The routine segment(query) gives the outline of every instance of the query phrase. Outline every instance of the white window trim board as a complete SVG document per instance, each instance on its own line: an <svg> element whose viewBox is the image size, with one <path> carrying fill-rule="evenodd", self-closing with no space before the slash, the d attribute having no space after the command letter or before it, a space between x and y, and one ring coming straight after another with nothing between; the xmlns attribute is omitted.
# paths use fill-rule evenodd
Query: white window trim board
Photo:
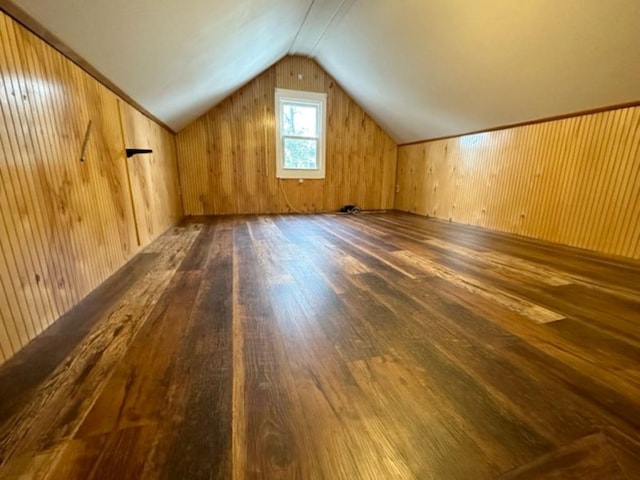
<svg viewBox="0 0 640 480"><path fill-rule="evenodd" d="M275 88L276 146L276 174L277 178L290 179L324 179L326 168L326 113L327 93L321 93ZM319 129L318 136L318 169L284 169L283 138L280 133L281 102L287 101L312 104L318 107L320 118L318 124Z"/></svg>

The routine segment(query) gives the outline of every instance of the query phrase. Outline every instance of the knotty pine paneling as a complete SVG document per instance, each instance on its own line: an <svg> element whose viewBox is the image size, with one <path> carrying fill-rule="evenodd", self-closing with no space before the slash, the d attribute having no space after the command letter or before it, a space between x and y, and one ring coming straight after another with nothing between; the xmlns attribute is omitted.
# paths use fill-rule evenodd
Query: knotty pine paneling
<svg viewBox="0 0 640 480"><path fill-rule="evenodd" d="M80 300L139 251L124 151L124 144L118 97L59 53L4 14L0 14L0 363L6 360ZM152 234L142 236L146 243L176 219L176 209L162 208L158 216L168 216L153 223ZM172 155L172 135L164 134L159 151ZM83 139L90 120L92 125L84 163L80 161ZM163 174L174 179L156 193L160 196L176 182L176 168ZM167 168L176 161L174 156L165 161L157 161L158 168ZM148 184L156 188L157 182L149 177ZM173 191L170 202L174 201L178 191Z"/></svg>
<svg viewBox="0 0 640 480"><path fill-rule="evenodd" d="M177 134L177 145L185 215L291 212L284 195L296 211L333 211L345 204L356 204L365 209L385 209L393 207L397 148L395 142L312 60L295 56L286 57L196 121ZM274 91L275 87L327 93L327 121L326 178L322 180L282 180L280 184L275 175L275 140Z"/></svg>
<svg viewBox="0 0 640 480"><path fill-rule="evenodd" d="M396 209L592 250L636 259L640 258L640 107L632 107L497 131L399 147L397 181L401 189L396 196Z"/></svg>
<svg viewBox="0 0 640 480"><path fill-rule="evenodd" d="M172 134L121 99L120 104L125 144L129 148L153 149L153 153L136 155L128 159L129 172L136 220L141 243L146 245L171 226L176 224L182 216L182 208L179 193L175 139Z"/></svg>

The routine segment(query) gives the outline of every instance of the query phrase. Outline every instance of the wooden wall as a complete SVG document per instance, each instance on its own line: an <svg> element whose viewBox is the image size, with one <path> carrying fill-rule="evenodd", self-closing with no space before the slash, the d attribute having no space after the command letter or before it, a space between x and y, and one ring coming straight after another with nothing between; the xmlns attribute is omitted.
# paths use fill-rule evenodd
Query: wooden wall
<svg viewBox="0 0 640 480"><path fill-rule="evenodd" d="M154 153L133 156L128 161L135 215L141 244L146 245L171 226L176 224L182 217L179 180L177 173L177 161L175 136L125 102L120 101L123 122L124 138L127 147L152 149Z"/></svg>
<svg viewBox="0 0 640 480"><path fill-rule="evenodd" d="M491 132L399 147L397 182L401 188L396 197L397 209L544 240L632 258L640 258L640 106Z"/></svg>
<svg viewBox="0 0 640 480"><path fill-rule="evenodd" d="M140 250L138 235L143 246L181 216L181 207L177 200L175 159L173 136L140 116L114 94L64 57L4 14L0 14L0 363L7 359L114 272ZM140 164L146 160L141 158L131 171L136 201L135 210L144 228L137 232L125 158L123 129L129 138L144 139L158 152L153 161L162 172L151 172ZM90 119L92 123L85 162L80 161L83 139ZM148 220L148 206L153 208L152 219Z"/></svg>
<svg viewBox="0 0 640 480"><path fill-rule="evenodd" d="M382 209L393 208L397 148L395 142L312 60L293 56L285 58L176 135L185 211L186 215L290 212L285 196L297 211L333 211L345 204L356 204L365 209ZM274 91L276 87L327 93L327 123L326 178L322 180L282 180L280 184L275 175L275 144Z"/></svg>

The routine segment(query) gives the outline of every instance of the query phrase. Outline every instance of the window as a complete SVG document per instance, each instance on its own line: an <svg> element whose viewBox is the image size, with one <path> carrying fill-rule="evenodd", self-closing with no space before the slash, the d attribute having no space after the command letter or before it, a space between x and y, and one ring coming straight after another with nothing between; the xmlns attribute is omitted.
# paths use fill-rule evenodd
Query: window
<svg viewBox="0 0 640 480"><path fill-rule="evenodd" d="M276 89L275 95L276 121L276 142L277 178L320 179L325 178L325 128L326 94L280 89Z"/></svg>

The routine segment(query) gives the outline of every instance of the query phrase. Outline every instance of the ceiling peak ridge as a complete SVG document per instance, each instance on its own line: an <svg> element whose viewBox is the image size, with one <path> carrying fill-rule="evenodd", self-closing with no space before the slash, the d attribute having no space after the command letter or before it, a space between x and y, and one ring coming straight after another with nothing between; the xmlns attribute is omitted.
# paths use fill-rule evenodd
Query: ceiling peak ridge
<svg viewBox="0 0 640 480"><path fill-rule="evenodd" d="M314 5L316 0L311 0L311 1L297 31L291 44L288 50L288 54L291 54L292 50L298 39L307 22L310 13Z"/></svg>
<svg viewBox="0 0 640 480"><path fill-rule="evenodd" d="M338 8L337 8L329 21L314 44L309 54L309 57L315 57L315 54L322 40L330 28L334 23L340 13L342 18L349 10L356 0L342 0Z"/></svg>
<svg viewBox="0 0 640 480"><path fill-rule="evenodd" d="M301 55L313 59L321 43L338 19L344 17L356 0L314 0L311 4L299 29L287 53L290 55Z"/></svg>

